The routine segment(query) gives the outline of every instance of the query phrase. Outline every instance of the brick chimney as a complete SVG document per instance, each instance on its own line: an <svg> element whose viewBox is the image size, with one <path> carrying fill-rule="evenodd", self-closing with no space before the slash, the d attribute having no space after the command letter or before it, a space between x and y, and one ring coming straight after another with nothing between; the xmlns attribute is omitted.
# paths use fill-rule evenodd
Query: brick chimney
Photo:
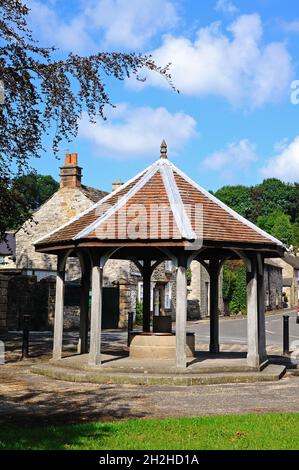
<svg viewBox="0 0 299 470"><path fill-rule="evenodd" d="M60 167L60 188L76 188L81 186L82 171L81 173L82 168L78 166L78 153L65 154L65 162L64 166Z"/></svg>
<svg viewBox="0 0 299 470"><path fill-rule="evenodd" d="M118 180L112 183L112 191L114 191L120 187L124 184L122 181Z"/></svg>

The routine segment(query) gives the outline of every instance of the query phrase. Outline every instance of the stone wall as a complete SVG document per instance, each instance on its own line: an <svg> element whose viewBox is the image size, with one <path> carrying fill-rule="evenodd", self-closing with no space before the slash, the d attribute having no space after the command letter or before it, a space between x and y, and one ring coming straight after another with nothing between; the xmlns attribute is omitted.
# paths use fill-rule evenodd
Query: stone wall
<svg viewBox="0 0 299 470"><path fill-rule="evenodd" d="M52 328L54 322L55 300L55 288L56 282L55 277L45 278L38 282L36 276L19 275L15 276L0 276L0 288L1 292L0 303L0 330L18 330L22 329L23 315L30 314L30 328L33 330L43 330Z"/></svg>
<svg viewBox="0 0 299 470"><path fill-rule="evenodd" d="M283 288L282 269L278 267L269 264L265 264L264 273L265 304L266 310L270 310L279 309L283 308L283 297L282 299Z"/></svg>
<svg viewBox="0 0 299 470"><path fill-rule="evenodd" d="M2 333L7 331L7 316L8 286L9 277L2 275L0 275L0 332Z"/></svg>
<svg viewBox="0 0 299 470"><path fill-rule="evenodd" d="M23 319L23 315L31 314L31 322L35 330L38 326L39 320L37 316L38 303L37 288L37 280L35 276L18 275L10 277L8 283L8 298L7 321L8 330L20 330L22 327Z"/></svg>
<svg viewBox="0 0 299 470"><path fill-rule="evenodd" d="M190 266L191 270L191 282L188 288L188 319L192 320L193 319L205 318L205 317L209 316L209 292L210 280L209 275L204 266L197 261L193 261ZM221 270L219 277L219 297L218 301L219 307L219 312L223 313L224 309L222 293L223 277L223 273Z"/></svg>

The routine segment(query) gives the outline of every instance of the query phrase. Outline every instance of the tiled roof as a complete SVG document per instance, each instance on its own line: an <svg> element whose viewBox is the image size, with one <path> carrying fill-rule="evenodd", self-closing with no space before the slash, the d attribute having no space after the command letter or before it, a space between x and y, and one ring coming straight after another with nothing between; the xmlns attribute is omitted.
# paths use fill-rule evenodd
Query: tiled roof
<svg viewBox="0 0 299 470"><path fill-rule="evenodd" d="M142 229L137 237L140 241L163 240L193 241L203 235L203 241L264 244L282 247L282 243L239 215L198 185L171 163L166 157L165 148L165 142L161 148L161 158L134 178L99 201L87 210L51 233L36 242L36 244L52 244L74 240L78 241L96 239L132 241L132 236L128 237L129 226L136 217L136 204L144 208L145 212L140 211L138 221ZM149 218L153 207L163 207L163 217ZM202 208L202 224L198 224L197 208ZM168 226L170 230L166 233Z"/></svg>

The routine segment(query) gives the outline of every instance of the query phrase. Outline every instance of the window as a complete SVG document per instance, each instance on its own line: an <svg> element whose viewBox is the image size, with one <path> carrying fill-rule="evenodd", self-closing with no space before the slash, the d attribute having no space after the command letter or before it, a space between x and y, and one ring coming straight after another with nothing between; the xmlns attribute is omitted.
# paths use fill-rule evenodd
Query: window
<svg viewBox="0 0 299 470"><path fill-rule="evenodd" d="M165 305L165 309L171 309L172 290L172 286L171 283L167 283L165 286L165 297L164 301Z"/></svg>
<svg viewBox="0 0 299 470"><path fill-rule="evenodd" d="M5 263L5 256L0 255L0 265L6 264Z"/></svg>
<svg viewBox="0 0 299 470"><path fill-rule="evenodd" d="M171 260L167 260L166 262L165 260L165 271L169 273L171 273L173 269L173 262Z"/></svg>
<svg viewBox="0 0 299 470"><path fill-rule="evenodd" d="M138 282L138 302L141 303L142 303L143 299L143 282Z"/></svg>
<svg viewBox="0 0 299 470"><path fill-rule="evenodd" d="M138 287L137 298L138 302L142 303L143 301L143 282L141 281L142 282L138 282ZM154 285L155 284L151 283L151 290L150 307L151 311L153 311L153 306L154 302L153 297L154 289Z"/></svg>

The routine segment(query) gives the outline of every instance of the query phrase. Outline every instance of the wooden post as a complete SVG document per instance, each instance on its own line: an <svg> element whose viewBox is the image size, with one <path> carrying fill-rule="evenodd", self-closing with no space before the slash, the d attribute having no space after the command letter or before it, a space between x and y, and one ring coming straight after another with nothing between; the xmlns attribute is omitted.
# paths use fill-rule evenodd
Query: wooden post
<svg viewBox="0 0 299 470"><path fill-rule="evenodd" d="M219 263L218 259L212 259L209 264L210 286L210 294L209 298L210 306L210 349L209 347L210 353L214 353L218 354L220 349L219 346L219 309L218 305L219 293Z"/></svg>
<svg viewBox="0 0 299 470"><path fill-rule="evenodd" d="M64 267L61 266L62 260L60 256L58 256L58 263L56 279L55 309L54 324L54 330L53 353L53 359L57 360L61 359L62 355L63 326L64 299L65 283L65 272Z"/></svg>
<svg viewBox="0 0 299 470"><path fill-rule="evenodd" d="M89 364L94 366L101 364L101 334L102 312L102 295L103 275L103 271L100 266L99 262L95 262L92 268L92 292L91 311L90 334L90 339Z"/></svg>
<svg viewBox="0 0 299 470"><path fill-rule="evenodd" d="M176 276L176 364L178 368L186 368L186 332L187 310L187 289L186 268L186 264L179 260Z"/></svg>
<svg viewBox="0 0 299 470"><path fill-rule="evenodd" d="M145 332L149 332L150 330L150 317L151 295L151 261L147 259L144 260L143 269L143 331Z"/></svg>
<svg viewBox="0 0 299 470"><path fill-rule="evenodd" d="M259 343L258 300L258 272L257 259L255 255L251 260L251 272L247 272L247 335L248 343L247 362L249 366L254 367L258 367L260 363L259 348Z"/></svg>

